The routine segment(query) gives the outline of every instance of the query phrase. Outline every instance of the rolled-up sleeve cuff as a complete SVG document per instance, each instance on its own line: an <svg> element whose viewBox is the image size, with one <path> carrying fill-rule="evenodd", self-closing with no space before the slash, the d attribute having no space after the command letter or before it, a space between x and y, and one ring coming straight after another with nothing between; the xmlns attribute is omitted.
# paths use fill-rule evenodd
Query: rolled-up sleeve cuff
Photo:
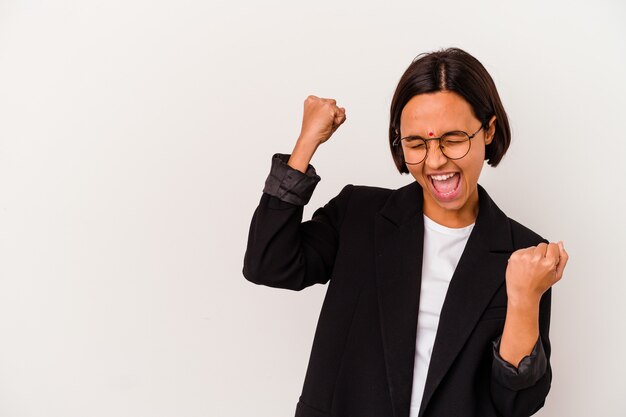
<svg viewBox="0 0 626 417"><path fill-rule="evenodd" d="M307 205L317 184L321 179L313 166L309 164L305 173L293 168L287 163L290 157L290 154L275 153L272 158L271 170L265 182L263 192L276 197L283 201L293 204L300 205Z"/></svg>
<svg viewBox="0 0 626 417"><path fill-rule="evenodd" d="M524 389L533 385L545 374L547 367L547 361L540 335L530 355L525 356L520 362L517 368L502 358L499 353L500 344L502 335L492 342L493 348L493 354L492 377L505 387L515 391Z"/></svg>

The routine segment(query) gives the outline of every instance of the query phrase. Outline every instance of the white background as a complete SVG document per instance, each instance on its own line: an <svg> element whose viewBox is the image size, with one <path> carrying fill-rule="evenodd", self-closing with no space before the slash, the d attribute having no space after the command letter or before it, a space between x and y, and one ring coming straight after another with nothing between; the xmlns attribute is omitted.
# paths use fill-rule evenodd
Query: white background
<svg viewBox="0 0 626 417"><path fill-rule="evenodd" d="M398 79L417 54L455 45L476 56L493 76L511 122L513 142L498 168L485 167L479 181L506 214L552 241L563 240L570 257L563 279L553 287L551 334L554 383L539 416L626 416L624 265L625 206L626 8L623 1L437 1L425 2L305 1L247 1L233 2L128 0L72 1L0 0L0 417L169 416L292 416L302 385L325 286L318 285L299 292L257 286L246 281L241 272L249 224L275 152L290 153L299 133L304 99L310 94L334 99L347 110L347 120L311 161L322 178L305 212L305 220L348 183L398 188L413 180L396 172L386 144L390 103Z"/></svg>

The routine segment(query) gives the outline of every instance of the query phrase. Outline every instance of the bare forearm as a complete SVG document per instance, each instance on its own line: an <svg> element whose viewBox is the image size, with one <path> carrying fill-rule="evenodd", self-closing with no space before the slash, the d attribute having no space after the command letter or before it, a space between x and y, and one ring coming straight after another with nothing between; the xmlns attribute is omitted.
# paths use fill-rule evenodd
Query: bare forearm
<svg viewBox="0 0 626 417"><path fill-rule="evenodd" d="M317 144L310 140L304 139L301 136L298 140L295 145L288 162L288 165L304 173L306 173L307 168L318 146Z"/></svg>
<svg viewBox="0 0 626 417"><path fill-rule="evenodd" d="M502 358L517 368L520 362L523 358L531 353L539 337L539 309L540 299L535 299L513 300L509 299L508 303L505 323L501 340L499 353Z"/></svg>

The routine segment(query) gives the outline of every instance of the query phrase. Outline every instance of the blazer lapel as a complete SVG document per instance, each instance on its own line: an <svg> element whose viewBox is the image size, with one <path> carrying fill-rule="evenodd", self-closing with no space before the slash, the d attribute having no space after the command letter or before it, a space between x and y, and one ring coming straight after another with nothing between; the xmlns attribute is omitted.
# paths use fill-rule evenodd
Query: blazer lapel
<svg viewBox="0 0 626 417"><path fill-rule="evenodd" d="M381 328L389 388L395 417L408 417L412 384L413 363L414 359L421 278L423 243L422 193L418 182L414 182L391 194L386 204L376 217L375 225L376 278Z"/></svg>
<svg viewBox="0 0 626 417"><path fill-rule="evenodd" d="M376 279L381 327L389 387L395 417L409 417L421 281L424 228L423 221L423 191L419 183L415 181L391 193L384 207L377 213L375 224ZM421 417L433 394L472 331L496 290L503 283L507 260L513 250L507 216L496 206L482 186L478 183L479 203L478 216L450 283L441 312L419 415Z"/></svg>

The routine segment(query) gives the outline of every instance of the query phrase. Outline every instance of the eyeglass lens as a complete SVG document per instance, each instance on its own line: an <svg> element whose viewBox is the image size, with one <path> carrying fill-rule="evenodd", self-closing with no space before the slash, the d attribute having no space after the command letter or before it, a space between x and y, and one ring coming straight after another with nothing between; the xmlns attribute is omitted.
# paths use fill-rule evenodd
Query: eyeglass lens
<svg viewBox="0 0 626 417"><path fill-rule="evenodd" d="M470 148L470 142L469 137L466 133L460 132L450 132L443 135L439 141L441 150L446 157L452 159L457 159L461 158L467 154ZM401 140L404 155L406 164L416 164L421 162L425 159L427 152L427 145L425 140L418 138L406 138Z"/></svg>

